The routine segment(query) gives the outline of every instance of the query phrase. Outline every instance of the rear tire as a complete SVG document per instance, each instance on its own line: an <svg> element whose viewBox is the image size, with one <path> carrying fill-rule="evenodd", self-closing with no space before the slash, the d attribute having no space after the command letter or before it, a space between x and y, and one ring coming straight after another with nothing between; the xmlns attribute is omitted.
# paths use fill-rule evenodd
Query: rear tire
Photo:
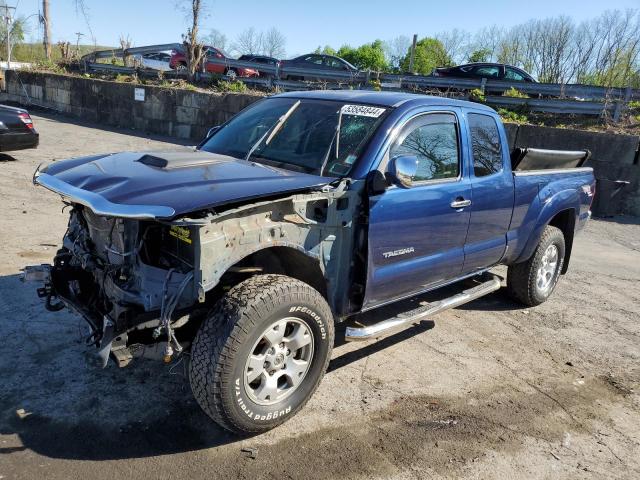
<svg viewBox="0 0 640 480"><path fill-rule="evenodd" d="M529 260L509 266L507 280L507 290L514 299L528 306L536 306L546 301L554 290L562 270L565 256L565 241L563 232L559 228L552 226L546 226L536 250Z"/></svg>
<svg viewBox="0 0 640 480"><path fill-rule="evenodd" d="M223 296L198 331L192 348L189 375L192 392L199 405L212 419L226 429L239 434L254 434L269 430L291 418L303 407L317 388L328 366L334 339L334 326L330 308L320 293L307 284L295 279L280 275L258 275L238 284Z"/></svg>

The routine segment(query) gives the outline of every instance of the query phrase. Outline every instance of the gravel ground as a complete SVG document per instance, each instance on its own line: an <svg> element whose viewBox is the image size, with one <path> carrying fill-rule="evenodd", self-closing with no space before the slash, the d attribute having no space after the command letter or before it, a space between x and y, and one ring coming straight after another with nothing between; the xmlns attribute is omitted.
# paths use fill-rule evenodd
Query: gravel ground
<svg viewBox="0 0 640 480"><path fill-rule="evenodd" d="M5 212L0 223L0 321L0 479L230 478L343 478L529 478L640 478L640 335L640 222L624 218L591 222L575 244L571 268L547 304L524 310L501 291L376 343L345 344L338 339L329 371L314 398L294 419L271 432L251 438L236 438L219 429L200 411L190 393L184 362L168 367L145 358L124 369L95 367L82 341L85 330L81 320L67 312L47 313L31 286L20 284L17 273L23 265L49 262L65 231L66 219L57 196L31 185L32 172L40 162L93 153L135 149L179 148L168 139L146 137L72 122L57 116L33 116L41 135L40 149L0 156L0 189Z"/></svg>

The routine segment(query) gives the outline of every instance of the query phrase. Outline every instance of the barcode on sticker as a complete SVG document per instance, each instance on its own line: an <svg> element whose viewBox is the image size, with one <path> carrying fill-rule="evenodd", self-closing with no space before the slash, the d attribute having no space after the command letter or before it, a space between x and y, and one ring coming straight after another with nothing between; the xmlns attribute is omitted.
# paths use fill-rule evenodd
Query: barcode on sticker
<svg viewBox="0 0 640 480"><path fill-rule="evenodd" d="M384 108L370 106L360 105L344 105L341 109L342 115L350 115L363 116L377 118L385 112Z"/></svg>

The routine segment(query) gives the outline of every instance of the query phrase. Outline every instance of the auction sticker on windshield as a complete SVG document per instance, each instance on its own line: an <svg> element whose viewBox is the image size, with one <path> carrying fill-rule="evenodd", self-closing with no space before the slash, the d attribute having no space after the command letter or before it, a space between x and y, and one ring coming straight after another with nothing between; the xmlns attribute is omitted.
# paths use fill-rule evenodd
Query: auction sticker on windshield
<svg viewBox="0 0 640 480"><path fill-rule="evenodd" d="M340 112L344 115L352 115L370 117L377 118L385 112L384 108L362 105L343 105Z"/></svg>

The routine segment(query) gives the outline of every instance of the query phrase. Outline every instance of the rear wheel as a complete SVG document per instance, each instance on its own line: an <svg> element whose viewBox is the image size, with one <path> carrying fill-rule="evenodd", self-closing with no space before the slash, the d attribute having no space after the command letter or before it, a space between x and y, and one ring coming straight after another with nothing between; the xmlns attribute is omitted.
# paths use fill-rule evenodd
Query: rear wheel
<svg viewBox="0 0 640 480"><path fill-rule="evenodd" d="M228 78L232 80L236 80L238 76L237 70L229 68L225 71L225 74Z"/></svg>
<svg viewBox="0 0 640 480"><path fill-rule="evenodd" d="M528 261L513 265L508 268L507 287L508 291L513 298L529 306L536 306L546 301L555 288L564 262L565 250L565 239L561 230L553 226L547 226L534 253Z"/></svg>
<svg viewBox="0 0 640 480"><path fill-rule="evenodd" d="M329 362L334 336L332 315L328 305L319 292L303 282L282 275L259 275L251 278L239 284L226 293L202 325L194 341L190 365L190 382L194 396L199 404L210 417L226 429L242 434L263 432L281 424L300 410L317 388Z"/></svg>

